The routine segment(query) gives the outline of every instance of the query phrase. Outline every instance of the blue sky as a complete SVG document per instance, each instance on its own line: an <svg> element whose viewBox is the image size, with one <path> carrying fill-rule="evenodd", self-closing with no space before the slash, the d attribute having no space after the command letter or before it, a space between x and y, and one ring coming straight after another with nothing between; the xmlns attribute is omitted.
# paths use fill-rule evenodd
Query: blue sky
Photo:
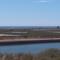
<svg viewBox="0 0 60 60"><path fill-rule="evenodd" d="M55 26L59 25L60 27L60 0L0 0L0 26Z"/></svg>

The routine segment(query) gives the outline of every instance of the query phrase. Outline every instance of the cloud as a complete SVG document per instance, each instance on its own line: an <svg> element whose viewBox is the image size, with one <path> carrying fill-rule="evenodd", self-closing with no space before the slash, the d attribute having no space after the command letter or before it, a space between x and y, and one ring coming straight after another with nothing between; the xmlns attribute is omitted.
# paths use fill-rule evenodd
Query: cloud
<svg viewBox="0 0 60 60"><path fill-rule="evenodd" d="M47 0L40 0L39 2L43 3L47 3L49 1Z"/></svg>
<svg viewBox="0 0 60 60"><path fill-rule="evenodd" d="M48 0L40 0L38 1L33 1L33 3L48 3Z"/></svg>

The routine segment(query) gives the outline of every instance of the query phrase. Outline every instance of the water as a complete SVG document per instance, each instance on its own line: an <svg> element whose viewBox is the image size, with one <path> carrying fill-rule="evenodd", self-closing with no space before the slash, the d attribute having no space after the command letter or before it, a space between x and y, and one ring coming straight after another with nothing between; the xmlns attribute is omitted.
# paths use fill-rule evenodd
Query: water
<svg viewBox="0 0 60 60"><path fill-rule="evenodd" d="M15 45L11 46L13 45L9 46L0 46L0 52L3 53L29 53L27 52L36 53L42 51L46 49L53 48L59 48L60 50L60 43L45 43L43 44L35 44L23 45Z"/></svg>

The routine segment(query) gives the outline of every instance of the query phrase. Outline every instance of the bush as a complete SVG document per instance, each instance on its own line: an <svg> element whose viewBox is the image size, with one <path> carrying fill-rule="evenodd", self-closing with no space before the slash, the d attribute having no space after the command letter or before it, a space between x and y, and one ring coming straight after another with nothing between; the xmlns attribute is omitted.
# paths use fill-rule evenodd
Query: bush
<svg viewBox="0 0 60 60"><path fill-rule="evenodd" d="M20 54L21 53L17 54L0 54L0 60L60 60L60 50L59 49L55 49L51 48L53 49L48 49L39 53L35 54L27 53L29 54L22 54L24 53Z"/></svg>

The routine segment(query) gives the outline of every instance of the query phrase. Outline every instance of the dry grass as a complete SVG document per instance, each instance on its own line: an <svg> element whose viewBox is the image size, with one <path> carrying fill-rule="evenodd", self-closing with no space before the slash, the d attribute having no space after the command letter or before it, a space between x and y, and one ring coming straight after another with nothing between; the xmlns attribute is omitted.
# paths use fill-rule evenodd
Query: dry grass
<svg viewBox="0 0 60 60"><path fill-rule="evenodd" d="M60 50L58 49L49 49L47 50L46 50L42 52L35 54L27 53L29 54L22 54L24 53L20 54L22 53L16 54L1 54L0 52L0 60L60 60Z"/></svg>

